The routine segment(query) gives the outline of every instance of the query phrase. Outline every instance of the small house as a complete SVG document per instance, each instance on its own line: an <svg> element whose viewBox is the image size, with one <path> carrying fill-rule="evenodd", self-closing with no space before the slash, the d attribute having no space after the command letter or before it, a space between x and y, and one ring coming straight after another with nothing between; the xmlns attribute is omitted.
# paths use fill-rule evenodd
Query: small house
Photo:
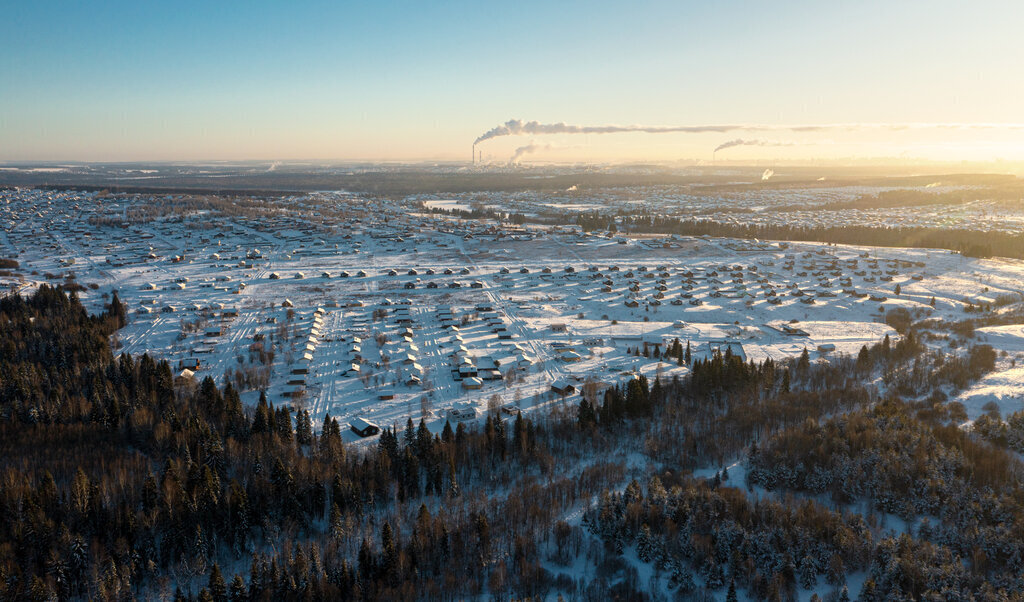
<svg viewBox="0 0 1024 602"><path fill-rule="evenodd" d="M362 418L355 418L350 423L350 429L357 435L361 437L368 437L379 434L381 430L379 426Z"/></svg>
<svg viewBox="0 0 1024 602"><path fill-rule="evenodd" d="M565 379L561 379L554 381L551 385L551 390L561 396L572 395L575 391L575 387Z"/></svg>

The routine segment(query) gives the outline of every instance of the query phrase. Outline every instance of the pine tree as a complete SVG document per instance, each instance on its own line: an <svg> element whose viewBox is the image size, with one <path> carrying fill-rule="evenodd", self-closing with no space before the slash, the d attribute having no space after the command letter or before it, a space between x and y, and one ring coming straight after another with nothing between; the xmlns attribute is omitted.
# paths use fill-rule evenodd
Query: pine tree
<svg viewBox="0 0 1024 602"><path fill-rule="evenodd" d="M381 562L380 569L386 579L394 580L398 569L397 552L392 530L391 526L389 522L385 522L382 528L381 541L382 539Z"/></svg>
<svg viewBox="0 0 1024 602"><path fill-rule="evenodd" d="M876 591L876 584L873 578L868 577L863 584L861 593L858 599L865 602L875 602L876 600L880 600Z"/></svg>
<svg viewBox="0 0 1024 602"><path fill-rule="evenodd" d="M670 578L670 586L678 589L678 593L687 594L696 590L696 585L690 572L679 559L673 560L672 571Z"/></svg>
<svg viewBox="0 0 1024 602"><path fill-rule="evenodd" d="M371 582L375 575L376 571L375 557L372 551L368 540L365 537L362 541L357 557L358 565L358 569L360 581L367 584Z"/></svg>
<svg viewBox="0 0 1024 602"><path fill-rule="evenodd" d="M227 602L227 588L218 564L214 563L210 574L207 587L214 602Z"/></svg>
<svg viewBox="0 0 1024 602"><path fill-rule="evenodd" d="M296 441L301 445L308 445L312 444L313 436L312 424L310 415L307 410L303 409L297 413L296 422Z"/></svg>
<svg viewBox="0 0 1024 602"><path fill-rule="evenodd" d="M448 495L452 497L458 497L461 495L461 491L458 482L456 470L453 457L449 457L448 471L449 477L449 482Z"/></svg>
<svg viewBox="0 0 1024 602"><path fill-rule="evenodd" d="M414 425L411 417L408 417L406 427L404 434L404 445L406 448L410 448L414 445L416 438Z"/></svg>
<svg viewBox="0 0 1024 602"><path fill-rule="evenodd" d="M421 460L427 458L433 446L434 440L423 418L422 417L417 428L416 441L416 454Z"/></svg>
<svg viewBox="0 0 1024 602"><path fill-rule="evenodd" d="M827 580L829 584L837 586L844 583L845 579L846 571L845 565L842 558L839 553L834 553L830 558L827 576Z"/></svg>
<svg viewBox="0 0 1024 602"><path fill-rule="evenodd" d="M726 597L726 602L738 602L738 598L735 585L735 581L733 578L730 582Z"/></svg>
<svg viewBox="0 0 1024 602"><path fill-rule="evenodd" d="M264 433L269 431L268 408L265 391L261 391L255 412L251 430L252 434Z"/></svg>
<svg viewBox="0 0 1024 602"><path fill-rule="evenodd" d="M241 576L236 574L231 584L229 592L229 598L230 602L245 602L248 598L248 593L244 582Z"/></svg>
<svg viewBox="0 0 1024 602"><path fill-rule="evenodd" d="M596 424L596 414L590 401L583 397L580 402L577 417L578 425L584 429L592 425Z"/></svg>
<svg viewBox="0 0 1024 602"><path fill-rule="evenodd" d="M276 424L278 434L283 442L289 443L293 441L293 428L290 408L284 405L278 409L276 416Z"/></svg>
<svg viewBox="0 0 1024 602"><path fill-rule="evenodd" d="M813 559L809 556L805 556L801 564L799 575L800 585L805 589L809 590L814 588L817 583L817 575L814 566Z"/></svg>
<svg viewBox="0 0 1024 602"><path fill-rule="evenodd" d="M646 563L651 561L651 534L650 529L647 524L643 524L638 535L637 553L639 560Z"/></svg>
<svg viewBox="0 0 1024 602"><path fill-rule="evenodd" d="M344 523L338 503L334 501L331 508L329 520L329 531L331 536L340 542L345 533Z"/></svg>
<svg viewBox="0 0 1024 602"><path fill-rule="evenodd" d="M871 366L871 360L869 352L866 345L863 345L860 350L856 362L856 369L861 372L867 372Z"/></svg>
<svg viewBox="0 0 1024 602"><path fill-rule="evenodd" d="M113 292L113 293L109 307L108 315L116 320L117 329L123 328L127 322L127 310L123 303L120 301L117 291Z"/></svg>

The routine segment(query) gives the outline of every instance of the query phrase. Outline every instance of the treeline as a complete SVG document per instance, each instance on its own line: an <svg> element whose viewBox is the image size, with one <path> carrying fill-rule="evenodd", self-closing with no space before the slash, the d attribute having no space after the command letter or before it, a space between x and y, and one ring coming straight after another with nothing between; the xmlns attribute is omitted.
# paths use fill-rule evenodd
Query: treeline
<svg viewBox="0 0 1024 602"><path fill-rule="evenodd" d="M606 230L610 232L616 232L617 228L614 216L601 213L597 211L592 212L580 212L576 217L574 223L580 226L584 232L589 232L597 230Z"/></svg>
<svg viewBox="0 0 1024 602"><path fill-rule="evenodd" d="M485 220L489 219L500 221L504 219L513 224L520 225L527 223L529 221L525 215L521 213L506 213L480 207L474 207L469 210L457 208L446 209L442 207L432 207L427 210L431 213L445 215L462 219Z"/></svg>
<svg viewBox="0 0 1024 602"><path fill-rule="evenodd" d="M777 212L814 210L818 211L836 211L854 209L875 209L963 204L978 199L1005 198L1020 198L1020 190L999 192L1000 189L991 188L987 189L965 188L936 192L930 189L910 188L900 188L881 191L873 195L865 194L851 201L843 201L812 205L785 205L772 209Z"/></svg>
<svg viewBox="0 0 1024 602"><path fill-rule="evenodd" d="M923 227L834 226L830 227L771 224L762 225L721 223L716 221L655 216L632 216L623 218L623 228L630 232L722 237L768 240L802 241L887 247L912 247L948 249L972 257L987 257L998 256L1024 259L1024 235L963 229L946 229Z"/></svg>

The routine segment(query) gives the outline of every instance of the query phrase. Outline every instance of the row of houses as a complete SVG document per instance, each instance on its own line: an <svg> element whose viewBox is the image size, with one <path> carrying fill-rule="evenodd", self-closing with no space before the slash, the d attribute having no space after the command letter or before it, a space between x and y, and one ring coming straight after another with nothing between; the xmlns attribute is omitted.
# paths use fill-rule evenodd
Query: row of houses
<svg viewBox="0 0 1024 602"><path fill-rule="evenodd" d="M323 334L325 310L321 307L317 307L311 319L308 331L296 347L301 346L301 355L296 365L292 368L290 377L287 382L288 388L283 391L282 396L289 398L297 398L305 394L307 384L306 380L312 369L312 364L314 356Z"/></svg>

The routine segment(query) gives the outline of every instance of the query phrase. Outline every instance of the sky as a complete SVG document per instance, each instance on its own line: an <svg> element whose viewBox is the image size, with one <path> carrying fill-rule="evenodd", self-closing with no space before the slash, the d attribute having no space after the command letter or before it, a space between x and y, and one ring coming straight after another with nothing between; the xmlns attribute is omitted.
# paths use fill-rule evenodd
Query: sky
<svg viewBox="0 0 1024 602"><path fill-rule="evenodd" d="M329 160L408 161L469 160L474 139L509 119L587 125L816 124L845 123L1021 123L1024 5L1014 1L951 2L947 0L762 2L466 2L94 1L0 0L0 161ZM479 144L485 161L505 162L524 146L523 161L625 161L919 158L938 160L1024 160L1024 130L1011 128L916 130L775 131L686 134L634 133L506 136ZM763 140L770 144L738 146L713 154L714 147L734 138Z"/></svg>

